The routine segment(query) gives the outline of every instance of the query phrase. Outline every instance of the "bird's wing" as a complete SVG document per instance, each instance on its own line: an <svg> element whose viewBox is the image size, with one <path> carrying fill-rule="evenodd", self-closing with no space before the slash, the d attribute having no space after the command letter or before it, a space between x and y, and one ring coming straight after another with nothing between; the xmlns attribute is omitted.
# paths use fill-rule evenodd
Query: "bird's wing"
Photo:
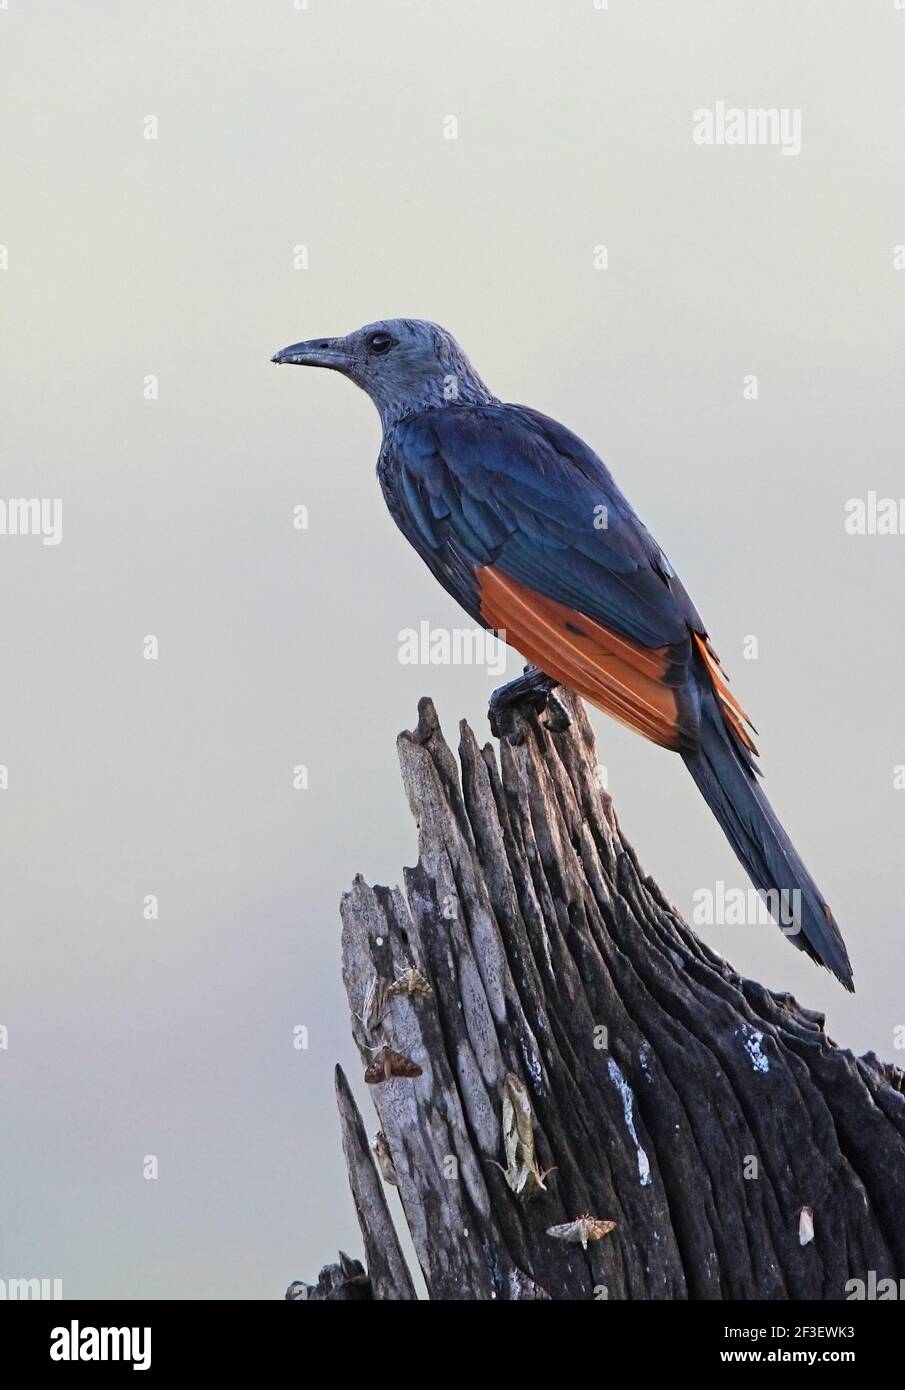
<svg viewBox="0 0 905 1390"><path fill-rule="evenodd" d="M657 743L691 752L697 745L699 710L693 669L702 662L720 697L728 725L744 748L752 750L740 709L729 692L699 616L664 555L619 490L604 464L579 438L553 420L522 406L490 405L425 411L397 427L382 481L398 524L446 588L476 617L499 632L543 670Z"/></svg>

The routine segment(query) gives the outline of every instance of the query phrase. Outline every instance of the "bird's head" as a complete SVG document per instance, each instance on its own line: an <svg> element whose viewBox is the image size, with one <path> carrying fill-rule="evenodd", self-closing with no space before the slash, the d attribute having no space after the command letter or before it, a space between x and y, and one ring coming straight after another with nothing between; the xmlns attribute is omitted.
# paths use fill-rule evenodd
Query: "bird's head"
<svg viewBox="0 0 905 1390"><path fill-rule="evenodd" d="M390 319L369 324L344 337L313 339L288 346L274 355L273 363L330 368L348 377L369 395L380 413L385 427L417 411L450 405L488 403L494 399L451 334L438 325L424 320Z"/></svg>

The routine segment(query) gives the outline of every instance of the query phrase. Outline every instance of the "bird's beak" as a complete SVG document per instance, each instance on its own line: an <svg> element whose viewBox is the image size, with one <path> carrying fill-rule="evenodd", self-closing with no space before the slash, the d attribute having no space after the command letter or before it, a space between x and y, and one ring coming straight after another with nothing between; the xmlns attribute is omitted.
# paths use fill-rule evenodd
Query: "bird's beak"
<svg viewBox="0 0 905 1390"><path fill-rule="evenodd" d="M351 357L344 338L318 339L293 344L277 352L270 361L279 366L283 364L300 365L327 368L343 372L347 372L351 364Z"/></svg>

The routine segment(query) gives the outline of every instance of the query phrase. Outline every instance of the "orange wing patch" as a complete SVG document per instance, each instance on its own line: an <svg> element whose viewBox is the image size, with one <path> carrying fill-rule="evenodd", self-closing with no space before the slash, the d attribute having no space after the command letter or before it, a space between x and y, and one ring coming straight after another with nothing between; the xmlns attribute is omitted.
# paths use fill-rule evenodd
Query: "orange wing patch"
<svg viewBox="0 0 905 1390"><path fill-rule="evenodd" d="M489 565L478 570L481 615L493 628L506 631L507 637L529 661L629 727L658 744L674 750L691 750L697 747L696 730L685 725L680 715L676 688L668 679L675 664L672 647L646 648L623 637L599 623L507 577Z"/></svg>
<svg viewBox="0 0 905 1390"><path fill-rule="evenodd" d="M693 637L712 682L719 701L724 718L745 749L754 756L758 756L758 751L747 731L746 725L757 733L750 719L726 684L727 679L717 656L706 637L693 632Z"/></svg>

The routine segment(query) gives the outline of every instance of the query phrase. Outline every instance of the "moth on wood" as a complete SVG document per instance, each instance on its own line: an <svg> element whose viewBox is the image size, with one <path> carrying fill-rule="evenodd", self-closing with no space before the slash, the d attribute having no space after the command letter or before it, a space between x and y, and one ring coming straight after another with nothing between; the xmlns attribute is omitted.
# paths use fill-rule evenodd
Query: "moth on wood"
<svg viewBox="0 0 905 1390"><path fill-rule="evenodd" d="M361 1013L358 1017L367 1034L371 1034L380 1024L386 1011L388 1001L387 994L390 981L376 975L369 982L364 995Z"/></svg>
<svg viewBox="0 0 905 1390"><path fill-rule="evenodd" d="M376 975L369 982L364 995L361 1014L358 1016L368 1034L373 1033L383 1020L392 999L398 997L431 997L433 993L432 987L422 973L414 966L406 966L403 970L398 972L395 979L391 981Z"/></svg>
<svg viewBox="0 0 905 1390"><path fill-rule="evenodd" d="M800 1209L799 1216L799 1225L798 1232L800 1245L803 1246L813 1242L815 1233L814 1226L814 1216L813 1209L809 1206L805 1205Z"/></svg>
<svg viewBox="0 0 905 1390"><path fill-rule="evenodd" d="M585 1213L571 1222L553 1226L547 1229L547 1235L571 1243L580 1243L585 1251L590 1241L600 1240L617 1226L614 1221L597 1218Z"/></svg>
<svg viewBox="0 0 905 1390"><path fill-rule="evenodd" d="M396 975L395 980L389 984L386 993L388 999L399 996L414 997L431 997L433 993L432 987L422 973L415 966L408 966Z"/></svg>
<svg viewBox="0 0 905 1390"><path fill-rule="evenodd" d="M381 1084L393 1078L415 1078L422 1075L422 1068L412 1060L395 1050L384 1046L366 1069L364 1076L365 1081L371 1085Z"/></svg>
<svg viewBox="0 0 905 1390"><path fill-rule="evenodd" d="M529 1200L541 1191L546 1191L544 1179L554 1169L540 1170L535 1151L533 1114L527 1089L522 1081L513 1073L507 1073L503 1085L502 1114L503 1143L506 1166L494 1163L503 1173L510 1190L525 1201Z"/></svg>
<svg viewBox="0 0 905 1390"><path fill-rule="evenodd" d="M373 1140L371 1146L375 1156L379 1170L383 1179L388 1185L399 1186L398 1176L386 1136L383 1131L378 1131Z"/></svg>

